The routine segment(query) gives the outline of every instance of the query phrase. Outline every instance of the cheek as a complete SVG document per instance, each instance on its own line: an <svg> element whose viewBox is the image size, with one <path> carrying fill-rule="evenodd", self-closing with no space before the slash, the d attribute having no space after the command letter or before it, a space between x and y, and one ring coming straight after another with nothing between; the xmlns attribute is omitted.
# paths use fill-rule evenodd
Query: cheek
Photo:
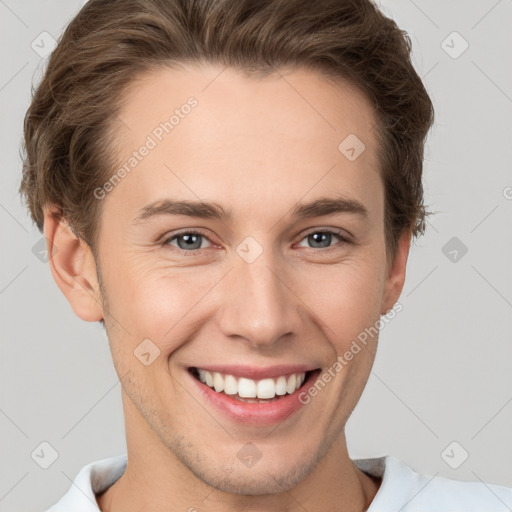
<svg viewBox="0 0 512 512"><path fill-rule="evenodd" d="M122 262L118 260L115 269L111 272L108 286L110 311L112 316L108 333L117 373L126 376L124 383L126 394L147 414L151 403L156 401L170 399L177 390L177 385L170 375L169 357L190 339L191 333L188 315L205 291L192 280L193 273L188 276L177 274L171 269L156 269L144 263Z"/></svg>
<svg viewBox="0 0 512 512"><path fill-rule="evenodd" d="M180 268L171 266L149 255L140 257L117 260L111 275L109 294L112 313L129 333L134 343L138 344L145 338L151 339L164 354L170 354L186 341L191 334L190 320L197 320L206 314L204 309L208 303L208 299L205 295L222 277L223 273L220 269L201 267Z"/></svg>
<svg viewBox="0 0 512 512"><path fill-rule="evenodd" d="M326 335L339 352L344 350L348 344L367 328L373 325L380 317L381 304L383 291L383 274L384 270L377 260L366 258L361 258L356 262L352 261L325 269L320 268L308 273L303 300L323 323Z"/></svg>

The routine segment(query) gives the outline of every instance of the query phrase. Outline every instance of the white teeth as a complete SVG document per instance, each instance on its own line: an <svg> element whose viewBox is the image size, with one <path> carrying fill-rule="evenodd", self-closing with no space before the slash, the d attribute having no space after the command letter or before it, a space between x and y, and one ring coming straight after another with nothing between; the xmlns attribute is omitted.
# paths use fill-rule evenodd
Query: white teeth
<svg viewBox="0 0 512 512"><path fill-rule="evenodd" d="M275 393L278 395L285 395L287 391L287 381L285 377L281 376L277 379L275 387Z"/></svg>
<svg viewBox="0 0 512 512"><path fill-rule="evenodd" d="M273 399L277 395L292 394L301 386L305 379L305 372L298 373L289 375L288 377L280 376L276 379L270 378L266 378L259 381L242 377L237 380L233 375L226 375L216 372L211 372L198 368L199 380L215 390L217 392L223 392L229 395L234 395L238 394L239 397L244 398Z"/></svg>
<svg viewBox="0 0 512 512"><path fill-rule="evenodd" d="M297 381L296 382L296 377L295 375L291 375L288 379L287 384L287 393L291 394L294 390L295 392Z"/></svg>
<svg viewBox="0 0 512 512"><path fill-rule="evenodd" d="M251 379L244 378L240 378L238 382L238 393L240 397L247 398L255 398L256 394L257 386L255 381Z"/></svg>
<svg viewBox="0 0 512 512"><path fill-rule="evenodd" d="M257 397L261 399L269 399L274 398L276 393L275 388L276 386L274 380L270 378L261 380L257 382Z"/></svg>
<svg viewBox="0 0 512 512"><path fill-rule="evenodd" d="M213 383L215 391L220 392L222 392L224 388L224 379L220 373L216 372L213 375Z"/></svg>
<svg viewBox="0 0 512 512"><path fill-rule="evenodd" d="M225 393L230 395L234 395L238 393L238 385L236 380L234 376L230 375L226 375L224 379L224 391Z"/></svg>

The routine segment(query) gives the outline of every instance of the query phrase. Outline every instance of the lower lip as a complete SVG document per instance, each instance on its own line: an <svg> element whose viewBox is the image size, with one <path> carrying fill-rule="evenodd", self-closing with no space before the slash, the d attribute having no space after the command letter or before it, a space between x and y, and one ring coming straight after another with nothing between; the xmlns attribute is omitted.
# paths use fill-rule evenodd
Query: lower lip
<svg viewBox="0 0 512 512"><path fill-rule="evenodd" d="M240 401L224 393L217 392L193 376L189 370L187 372L202 396L218 410L226 416L237 423L249 425L271 425L281 422L300 410L304 404L299 400L299 396L316 377L320 372L318 370L311 372L300 388L291 394L287 394L276 400L269 402L265 402L249 403Z"/></svg>

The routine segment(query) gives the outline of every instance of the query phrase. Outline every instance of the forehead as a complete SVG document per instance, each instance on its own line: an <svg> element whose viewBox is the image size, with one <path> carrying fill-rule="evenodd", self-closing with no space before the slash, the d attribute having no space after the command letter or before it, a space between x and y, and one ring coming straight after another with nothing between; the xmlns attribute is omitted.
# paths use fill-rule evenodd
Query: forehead
<svg viewBox="0 0 512 512"><path fill-rule="evenodd" d="M209 136L205 143L211 142L214 132L221 138L230 128L244 126L244 132L238 132L238 139L248 143L247 136L258 134L262 136L259 142L264 142L277 132L283 137L287 136L313 140L318 143L319 139L325 140L325 145L335 144L343 136L352 133L358 134L369 143L373 142L374 113L363 93L357 88L341 78L337 81L325 77L318 71L305 68L286 68L261 78L251 78L232 68L224 68L210 64L194 65L182 64L177 68L161 67L139 76L129 86L123 99L123 107L118 118L117 128L123 131L149 133L163 121L168 120L175 110L180 110L190 97L196 98L199 108L193 108L193 115L186 124L197 132L197 126L209 121Z"/></svg>
<svg viewBox="0 0 512 512"><path fill-rule="evenodd" d="M194 199L222 194L235 202L235 193L252 197L264 197L271 187L277 201L285 201L286 195L298 200L306 194L322 194L336 187L340 193L348 189L361 200L370 200L380 179L378 171L377 144L374 131L375 117L369 102L358 89L344 81L333 83L315 71L302 68L284 70L262 78L249 78L236 70L209 65L191 65L173 69L165 67L146 74L134 81L125 97L114 130L121 165L143 146L150 147L143 158L139 157L128 177L117 187L116 196L129 191L134 204L155 199L160 193L163 199L167 191Z"/></svg>

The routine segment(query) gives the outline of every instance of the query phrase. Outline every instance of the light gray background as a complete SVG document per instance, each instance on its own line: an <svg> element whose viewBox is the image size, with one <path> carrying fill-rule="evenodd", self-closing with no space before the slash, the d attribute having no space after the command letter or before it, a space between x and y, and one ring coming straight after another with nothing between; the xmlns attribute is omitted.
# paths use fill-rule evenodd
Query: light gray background
<svg viewBox="0 0 512 512"><path fill-rule="evenodd" d="M429 137L425 167L426 202L437 213L430 218L427 234L412 247L406 284L401 300L404 309L382 332L376 362L365 392L346 428L352 458L393 454L421 473L512 486L512 382L510 369L512 357L512 232L511 228L512 188L512 71L510 63L512 4L511 0L461 1L385 0L380 6L413 36L416 68L424 80L436 107L436 125ZM119 382L114 371L105 333L99 324L87 324L76 317L53 280L48 265L36 256L41 237L25 212L18 195L21 164L19 153L23 117L29 103L31 81L37 81L45 61L30 46L45 31L56 39L83 3L78 1L30 1L0 0L0 33L2 53L0 81L1 122L0 224L2 233L0 271L1 352L0 361L0 512L30 512L44 509L64 495L79 469L89 462L126 451ZM45 471L30 456L46 440L58 453L58 459ZM459 249L456 262L451 247L443 248L453 236L468 248L464 256ZM455 59L465 42L451 32L457 31L470 47ZM462 460L466 450L470 456L455 470Z"/></svg>

